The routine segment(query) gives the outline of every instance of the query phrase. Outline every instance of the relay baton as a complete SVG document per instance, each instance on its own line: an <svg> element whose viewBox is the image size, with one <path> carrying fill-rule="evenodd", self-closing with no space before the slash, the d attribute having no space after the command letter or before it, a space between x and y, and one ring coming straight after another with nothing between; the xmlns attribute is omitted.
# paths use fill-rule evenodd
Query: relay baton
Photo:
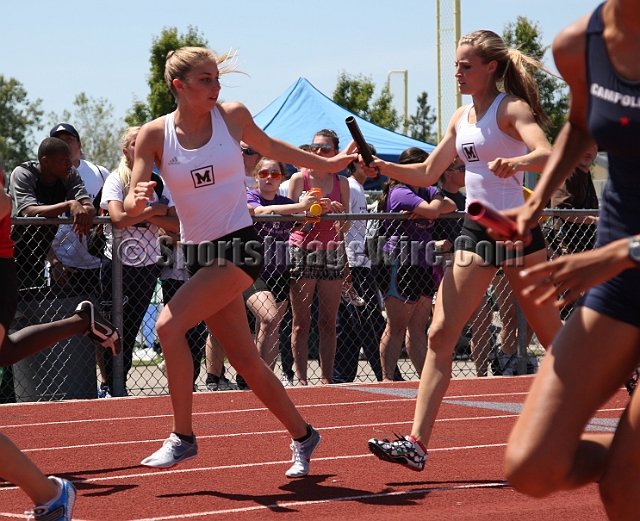
<svg viewBox="0 0 640 521"><path fill-rule="evenodd" d="M467 211L468 216L473 220L477 222L484 227L492 229L499 233L512 239L517 233L517 226L515 222L504 216L494 209L486 205L477 199L470 202ZM524 241L526 247L532 242L532 236L530 230L526 230Z"/></svg>
<svg viewBox="0 0 640 521"><path fill-rule="evenodd" d="M366 165L369 166L374 160L374 159L367 145L357 122L354 116L349 116L344 120L358 148L358 150ZM376 166L376 170L379 177L380 173Z"/></svg>

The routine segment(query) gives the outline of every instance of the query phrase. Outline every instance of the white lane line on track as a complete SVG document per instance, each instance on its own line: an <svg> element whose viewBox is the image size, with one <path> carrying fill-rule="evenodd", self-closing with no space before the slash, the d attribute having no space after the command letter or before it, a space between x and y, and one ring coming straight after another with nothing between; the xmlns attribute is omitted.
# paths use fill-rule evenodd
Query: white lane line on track
<svg viewBox="0 0 640 521"><path fill-rule="evenodd" d="M11 519L20 519L24 520L24 514L14 514L10 512L0 512L0 517L7 517ZM73 521L90 521L87 519L79 519L75 517L74 516Z"/></svg>
<svg viewBox="0 0 640 521"><path fill-rule="evenodd" d="M279 461L250 463L181 469L175 470L171 469L156 469L143 472L110 476L71 480L71 482L80 484L87 483L98 483L121 480L125 480L145 478L149 477L153 478L171 476L181 474L188 474L200 472L206 472L221 471L239 469L248 469L254 467L274 466L277 465L287 466L291 464L291 459ZM502 447L506 447L506 443L496 443L498 444L475 445L430 449L429 452L442 452L487 449ZM355 459L375 457L372 453L314 458L312 462L323 462L350 459ZM0 488L0 492L19 489L13 485L8 487Z"/></svg>
<svg viewBox="0 0 640 521"><path fill-rule="evenodd" d="M161 443L166 439L131 440L108 442L52 447L44 447L25 449L20 449L24 452L48 452L62 450L68 450L87 449L99 447ZM378 422L371 424L365 424L345 425L318 427L320 431L343 429L368 428L373 427L396 426L408 425L413 424L411 420L397 422ZM286 434L286 430L280 430L243 432L235 433L227 433L211 435L198 435L198 440L237 437L255 435L263 435ZM436 423L442 423L472 421L493 420L513 418L518 416L518 413L486 416L468 417L441 418L436 419ZM625 410L622 408L614 409L601 409L597 412L619 412Z"/></svg>
<svg viewBox="0 0 640 521"><path fill-rule="evenodd" d="M172 418L172 414L163 414L161 415L136 416L81 419L55 422L44 422L24 424L0 425L0 429L47 426L84 423L101 422L126 421L137 421L149 419L168 418ZM297 409L330 407L375 404L393 403L402 402L415 402L415 398L392 398L388 399L334 403L296 405ZM193 412L193 417L208 415L232 414L262 412L268 412L268 408L263 407L258 408L236 409L221 411ZM445 399L455 399L500 396L509 397L529 394L524 392L522 393L504 393L482 394L466 395L446 396Z"/></svg>
<svg viewBox="0 0 640 521"><path fill-rule="evenodd" d="M347 497L318 500L287 502L283 502L271 505L263 505L197 513L139 519L132 521L167 521L178 519L193 518L214 515L224 515L228 514L249 512L263 510L267 510L305 506L331 503L343 501L352 501L367 500L377 498L411 496L436 492L443 492L459 490L485 488L495 488L508 486L507 482L495 482L491 483L445 487L437 487L406 491L367 494Z"/></svg>
<svg viewBox="0 0 640 521"><path fill-rule="evenodd" d="M99 422L130 421L139 421L149 419L168 418L172 418L173 414L164 414L160 415L138 416L98 418L90 418L78 420L73 420L53 422L44 422L25 424L0 425L0 429L31 427ZM399 399L389 399L355 402L332 403L296 405L296 409L343 406L360 405L415 401L415 398L401 398ZM201 412L193 412L192 416L194 417L211 415L236 414L262 412L269 412L266 407L257 407L255 408L221 410Z"/></svg>
<svg viewBox="0 0 640 521"><path fill-rule="evenodd" d="M22 452L42 452L64 450L72 450L111 446L136 445L147 443L162 443L166 439L139 440L131 440L67 446L34 448L28 449L21 449ZM371 424L339 425L337 426L317 427L319 431L338 430L375 427L394 426L410 425L412 421L409 420L400 422L378 422ZM258 436L280 434L286 434L287 430L274 430L270 431L258 431L209 435L198 435L197 440L222 438L241 437L256 435ZM457 422L514 418L518 416L517 414L502 415L437 419L437 423Z"/></svg>

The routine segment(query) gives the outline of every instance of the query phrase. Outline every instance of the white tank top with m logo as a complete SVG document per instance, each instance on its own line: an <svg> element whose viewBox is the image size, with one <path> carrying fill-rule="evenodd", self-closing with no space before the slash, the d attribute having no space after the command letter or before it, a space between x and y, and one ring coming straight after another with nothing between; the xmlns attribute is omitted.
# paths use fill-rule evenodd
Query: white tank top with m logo
<svg viewBox="0 0 640 521"><path fill-rule="evenodd" d="M468 122L469 112L472 106L468 106L461 116L456 129L456 146L459 157L465 162L466 167L465 182L467 206L473 199L477 199L492 206L499 211L524 205L523 186L524 172L520 171L510 178L503 179L496 176L488 167L488 163L499 157L505 158L521 156L527 153L526 145L503 132L498 126L497 117L498 108L506 93L500 93L495 99L489 109L480 120L473 124Z"/></svg>
<svg viewBox="0 0 640 521"><path fill-rule="evenodd" d="M180 145L176 133L173 113L166 115L163 153L160 171L163 179L169 188L179 217L181 230L181 241L185 243L198 243L214 240L242 228L253 225L247 208L244 165L239 143L230 135L223 119L216 106L211 112L212 126L212 134L209 142L196 150L187 150Z"/></svg>

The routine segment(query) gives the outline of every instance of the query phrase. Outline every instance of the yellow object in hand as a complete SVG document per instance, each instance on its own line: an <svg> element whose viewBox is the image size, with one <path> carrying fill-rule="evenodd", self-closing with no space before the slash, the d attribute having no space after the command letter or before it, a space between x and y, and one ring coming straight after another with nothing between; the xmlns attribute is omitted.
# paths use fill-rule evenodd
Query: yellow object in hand
<svg viewBox="0 0 640 521"><path fill-rule="evenodd" d="M309 208L309 212L314 216L320 216L322 213L322 206L318 203L313 203Z"/></svg>

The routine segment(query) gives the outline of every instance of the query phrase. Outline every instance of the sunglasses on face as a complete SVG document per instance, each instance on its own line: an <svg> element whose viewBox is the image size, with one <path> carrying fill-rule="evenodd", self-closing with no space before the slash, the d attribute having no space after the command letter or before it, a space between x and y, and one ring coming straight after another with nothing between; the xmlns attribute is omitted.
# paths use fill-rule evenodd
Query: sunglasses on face
<svg viewBox="0 0 640 521"><path fill-rule="evenodd" d="M334 150L334 146L327 144L310 144L308 149L312 152L317 153L315 152L321 151L325 153L327 153Z"/></svg>
<svg viewBox="0 0 640 521"><path fill-rule="evenodd" d="M264 179L270 177L274 180L278 180L282 177L282 173L278 170L262 170L258 172L258 174L259 178Z"/></svg>
<svg viewBox="0 0 640 521"><path fill-rule="evenodd" d="M249 156L258 154L258 152L248 147L241 147L241 149L242 153L247 155Z"/></svg>
<svg viewBox="0 0 640 521"><path fill-rule="evenodd" d="M446 170L454 172L458 171L463 172L467 171L466 170L466 166L464 165L460 165L462 166L455 167L451 167Z"/></svg>

